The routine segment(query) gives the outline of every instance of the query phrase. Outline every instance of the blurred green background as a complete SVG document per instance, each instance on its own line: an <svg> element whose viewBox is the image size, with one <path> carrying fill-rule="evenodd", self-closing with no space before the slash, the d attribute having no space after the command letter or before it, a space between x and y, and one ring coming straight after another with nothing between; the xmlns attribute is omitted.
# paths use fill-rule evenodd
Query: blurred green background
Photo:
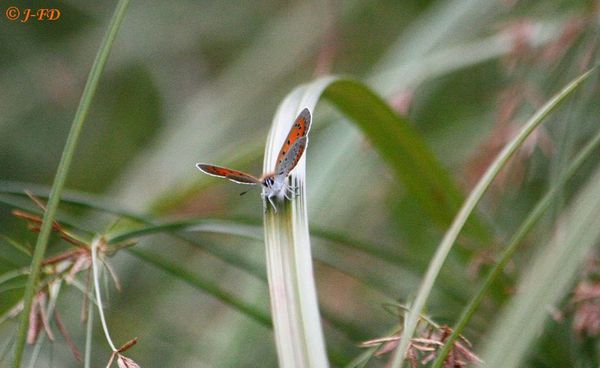
<svg viewBox="0 0 600 368"><path fill-rule="evenodd" d="M272 117L280 101L299 84L327 74L347 75L365 82L408 119L463 192L467 194L493 158L527 118L567 82L598 61L598 1L322 1L298 2L156 1L131 1L83 129L66 188L99 196L103 202L162 219L195 217L224 218L260 225L263 207L256 192L240 197L241 187L200 174L193 165L199 161L220 164L258 174L262 163L262 151ZM307 158L308 210L312 231L327 231L396 256L387 260L317 235L312 239L318 292L323 313L326 340L334 366L343 365L361 353L358 342L385 335L398 320L380 305L395 300L405 301L413 296L428 262L446 228L430 221L357 128L325 102L313 112L314 123ZM116 2L96 1L0 1L0 183L3 188L50 186L88 73ZM120 344L136 336L141 340L128 354L144 367L240 367L277 366L272 330L211 296L122 251L110 259L124 288L120 293L110 284L107 317L112 336ZM599 130L598 84L595 75L529 141L499 178L477 213L489 231L488 241L463 237L443 269L427 311L439 324L453 324L487 269L490 261L587 139ZM141 238L136 247L148 250L265 312L268 308L268 289L264 280L182 240L165 234ZM598 150L532 235L465 333L478 350L500 307L514 291L514 283L538 243L547 241L564 206L598 164ZM530 353L529 367L598 366L597 338L578 336L571 327L572 309L565 300L563 320L549 321L543 338ZM189 233L200 243L208 244L265 272L263 242L224 234ZM25 245L36 241L24 222L11 216L12 204L35 209L27 198L1 193L0 233ZM83 349L85 326L80 323L81 291L65 286L57 307L76 344ZM100 234L116 224L117 217L62 204L58 217ZM79 367L61 336L54 343L45 343L36 367ZM10 6L61 9L58 21L9 21L3 13ZM28 265L30 260L0 238L0 274ZM9 363L17 323L11 320L0 325L0 366ZM0 288L0 308L3 314L21 297L23 282ZM106 364L110 351L96 323L92 367ZM59 240L53 238L48 254L60 249ZM383 366L387 358L371 360L372 366Z"/></svg>

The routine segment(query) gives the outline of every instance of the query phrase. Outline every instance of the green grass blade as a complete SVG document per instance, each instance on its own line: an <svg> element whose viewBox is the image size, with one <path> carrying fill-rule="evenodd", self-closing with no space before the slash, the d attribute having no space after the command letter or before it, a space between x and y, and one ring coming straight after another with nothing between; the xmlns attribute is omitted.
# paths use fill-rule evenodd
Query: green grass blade
<svg viewBox="0 0 600 368"><path fill-rule="evenodd" d="M155 225L146 226L136 229L123 232L112 236L108 235L108 240L109 244L114 244L143 236L159 233L169 233L179 231L219 233L243 237L260 241L263 241L263 234L259 232L260 228L258 225L248 224L235 221L231 221L205 218L199 219L191 219L179 221L167 222Z"/></svg>
<svg viewBox="0 0 600 368"><path fill-rule="evenodd" d="M120 0L116 8L89 75L65 145L57 171L39 235L36 244L31 265L31 273L24 294L24 305L18 330L13 359L13 368L21 367L29 321L29 315L39 273L39 269L44 256L52 226L53 220L60 200L60 196L70 167L80 133L97 87L100 76L103 70L116 35L124 16L129 0Z"/></svg>
<svg viewBox="0 0 600 368"><path fill-rule="evenodd" d="M140 237L163 233L177 237L186 236L183 232L198 232L215 233L241 237L262 242L265 236L260 230L260 226L257 221L245 218L224 219L212 218L202 218L196 219L190 219L159 223L155 225L144 226L130 230L126 230L113 235L107 234L108 244L115 244L136 239ZM342 246L352 252L361 252L372 257L405 269L416 274L420 271L414 264L406 261L406 257L399 253L388 250L385 246L359 240L346 236L341 233L328 230L311 225L311 237L326 241L333 242ZM343 270L328 264L328 266L357 279L360 282L389 296L390 292L372 282L352 275L352 270L345 269ZM452 288L451 284L439 286L449 292L458 292L457 288ZM206 243L195 240L193 242L201 247L206 247ZM266 281L266 277L261 274L260 280ZM325 264L326 260L314 259ZM253 273L260 271L253 267Z"/></svg>
<svg viewBox="0 0 600 368"><path fill-rule="evenodd" d="M7 282L12 280L21 276L28 275L29 273L29 268L19 268L21 269L17 269L9 271L8 271L0 275L0 285Z"/></svg>
<svg viewBox="0 0 600 368"><path fill-rule="evenodd" d="M416 199L433 222L441 226L448 226L458 209L462 200L462 196L455 183L437 160L420 136L412 127L407 120L399 116L379 97L362 84L351 80L338 80L327 88L323 96L352 120L369 139L375 148L405 186L410 195Z"/></svg>
<svg viewBox="0 0 600 368"><path fill-rule="evenodd" d="M24 254L29 257L33 256L32 255L31 250L26 247L27 246L22 245L18 242L4 235L0 234L0 238L4 239L6 243L7 243L13 247L20 252Z"/></svg>
<svg viewBox="0 0 600 368"><path fill-rule="evenodd" d="M417 296L408 315L401 341L393 356L391 367L396 368L400 367L405 357L409 342L413 335L420 316L443 264L455 241L467 220L469 216L473 211L496 176L533 130L543 122L545 117L549 115L557 106L590 76L595 69L591 69L578 77L571 82L539 109L526 123L516 136L504 148L498 155L471 192L437 249L418 291Z"/></svg>
<svg viewBox="0 0 600 368"><path fill-rule="evenodd" d="M131 248L127 251L140 259L189 284L215 297L224 303L231 306L247 315L266 327L271 327L271 322L268 313L261 310L253 306L246 304L237 297L219 288L213 283L203 279L183 269L178 265L172 264L160 256L138 248Z"/></svg>
<svg viewBox="0 0 600 368"><path fill-rule="evenodd" d="M550 314L547 310L548 306L556 305L567 292L579 273L589 253L600 239L600 170L597 171L580 192L566 214L559 219L557 229L553 238L546 246L541 248L533 258L533 264L527 267L518 287L519 292L496 322L496 326L490 334L482 356L488 367L518 367L527 355L530 345L540 336L546 320Z"/></svg>
<svg viewBox="0 0 600 368"><path fill-rule="evenodd" d="M567 170L537 204L509 241L507 246L497 263L488 274L483 284L464 310L461 316L453 328L453 333L449 336L432 367L433 368L441 368L445 358L451 350L453 344L469 322L482 302L485 295L493 283L500 275L514 254L525 237L538 221L541 219L545 212L553 202L569 180L600 145L600 130L597 135L585 146L573 161Z"/></svg>
<svg viewBox="0 0 600 368"><path fill-rule="evenodd" d="M179 231L203 232L218 233L239 236L260 241L264 240L263 234L258 232L261 226L254 222L245 220L233 219L201 218L195 219L190 219L161 223L154 225L149 225L112 235L107 234L108 244L114 244L144 236L160 233L171 233ZM384 247L368 242L358 240L338 232L316 227L311 225L311 235L321 239L337 243L350 249L363 252L381 260L410 267L400 254L388 250Z"/></svg>

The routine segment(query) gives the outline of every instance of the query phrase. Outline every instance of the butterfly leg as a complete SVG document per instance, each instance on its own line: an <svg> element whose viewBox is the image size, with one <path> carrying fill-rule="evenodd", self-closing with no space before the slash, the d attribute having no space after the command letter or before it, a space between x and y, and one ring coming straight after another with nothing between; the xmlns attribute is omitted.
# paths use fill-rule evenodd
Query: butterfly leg
<svg viewBox="0 0 600 368"><path fill-rule="evenodd" d="M299 186L289 186L290 191L295 195L297 196L299 194L299 190L300 190Z"/></svg>
<svg viewBox="0 0 600 368"><path fill-rule="evenodd" d="M277 209L275 205L275 204L272 199L273 195L269 195L268 197L267 195L267 198L269 202L273 208L275 213L277 213Z"/></svg>
<svg viewBox="0 0 600 368"><path fill-rule="evenodd" d="M285 187L283 193L285 198L289 200L292 200L293 197L292 196L293 192L291 191L290 191L288 187Z"/></svg>
<svg viewBox="0 0 600 368"><path fill-rule="evenodd" d="M287 184L285 184L283 189L284 191L284 196L289 200L293 199L293 197L298 195L298 188Z"/></svg>

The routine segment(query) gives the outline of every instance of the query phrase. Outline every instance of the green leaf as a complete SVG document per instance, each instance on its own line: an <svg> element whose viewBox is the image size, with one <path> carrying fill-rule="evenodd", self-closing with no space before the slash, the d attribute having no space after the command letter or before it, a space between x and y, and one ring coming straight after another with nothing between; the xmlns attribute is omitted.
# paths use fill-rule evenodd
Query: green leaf
<svg viewBox="0 0 600 368"><path fill-rule="evenodd" d="M391 168L399 180L404 184L409 195L415 198L430 217L433 222L441 226L447 226L457 211L462 200L462 196L456 185L425 143L407 120L397 115L386 102L361 83L350 80L338 80L327 87L324 95L333 105L350 118L369 139L375 149Z"/></svg>
<svg viewBox="0 0 600 368"><path fill-rule="evenodd" d="M249 316L266 327L272 327L268 313L253 306L245 303L235 296L217 287L214 283L204 279L185 270L178 265L169 262L160 256L138 248L131 248L127 251L138 258L156 267L178 279L215 297L224 303L237 309Z"/></svg>

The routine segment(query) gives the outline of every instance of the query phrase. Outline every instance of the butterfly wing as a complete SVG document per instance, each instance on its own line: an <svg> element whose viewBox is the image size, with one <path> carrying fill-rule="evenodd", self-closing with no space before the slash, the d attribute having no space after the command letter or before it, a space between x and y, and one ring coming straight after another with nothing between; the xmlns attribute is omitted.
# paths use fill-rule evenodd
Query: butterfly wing
<svg viewBox="0 0 600 368"><path fill-rule="evenodd" d="M292 171L299 161L305 149L308 142L308 137L304 136L296 140L286 153L278 166L276 171L276 175L283 175L285 178Z"/></svg>
<svg viewBox="0 0 600 368"><path fill-rule="evenodd" d="M249 174L239 171L217 166L213 165L205 164L201 163L197 163L196 166L198 169L207 174L212 176L225 178L237 183L244 184L253 185L260 184L260 180L253 176Z"/></svg>
<svg viewBox="0 0 600 368"><path fill-rule="evenodd" d="M306 136L310 128L311 120L311 116L310 111L305 107L298 116L295 121L290 130L278 155L275 168L275 172L279 172L280 167L285 157L289 152L295 143L301 138ZM292 170L290 169L288 172Z"/></svg>

